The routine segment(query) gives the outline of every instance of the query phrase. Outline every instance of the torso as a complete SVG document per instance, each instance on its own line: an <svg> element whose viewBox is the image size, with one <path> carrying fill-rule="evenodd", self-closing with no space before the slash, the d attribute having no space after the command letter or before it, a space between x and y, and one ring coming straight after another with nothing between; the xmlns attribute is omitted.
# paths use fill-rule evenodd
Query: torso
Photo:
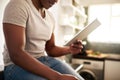
<svg viewBox="0 0 120 80"><path fill-rule="evenodd" d="M25 4L17 5L18 4L20 4L18 0L18 3L16 0L16 4L14 3L14 8L16 8L12 10L15 10L16 14L15 15L24 15L26 14L25 18L28 20L23 23L19 23L21 22L19 20L18 21L16 17L9 16L9 18L5 18L4 22L6 22L6 24L9 20L9 24L10 23L22 26L26 28L26 43L25 50L29 53L34 57L37 57L35 58L42 56L40 55L44 55L45 49L45 47L46 41L50 39L54 29L54 19L52 15L49 11L45 10L45 14L42 16L41 16L39 11L34 7L31 1L32 0L25 0L27 1L21 0L20 1ZM6 47L3 54L4 54L4 57L5 65L11 64L12 63L8 54L8 51ZM24 13L19 13L17 14L18 9L16 9L21 7L21 8L26 11L22 11L26 13L22 14ZM18 16L17 16L18 18L22 19L24 18L22 18ZM8 12L8 16L9 14L11 12ZM12 1L10 4L12 4L13 5ZM10 5L8 8L9 10ZM25 6L26 4L28 6ZM13 21L11 20L12 18L13 20ZM24 8L25 7L25 10ZM17 21L19 22L16 22Z"/></svg>

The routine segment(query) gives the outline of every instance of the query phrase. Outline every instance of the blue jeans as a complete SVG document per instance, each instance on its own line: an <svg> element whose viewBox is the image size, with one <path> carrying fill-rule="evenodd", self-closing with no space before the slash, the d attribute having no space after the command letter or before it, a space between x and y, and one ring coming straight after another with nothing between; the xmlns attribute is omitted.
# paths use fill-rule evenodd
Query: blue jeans
<svg viewBox="0 0 120 80"><path fill-rule="evenodd" d="M6 66L4 72L4 76L5 80L49 80L47 79L42 77L29 72L14 64L8 66ZM71 74L77 77L81 80L84 80L81 76L74 71L74 69L67 64L57 59L55 59L51 57L45 56L41 56L43 57L38 58L39 61L53 69L63 74Z"/></svg>

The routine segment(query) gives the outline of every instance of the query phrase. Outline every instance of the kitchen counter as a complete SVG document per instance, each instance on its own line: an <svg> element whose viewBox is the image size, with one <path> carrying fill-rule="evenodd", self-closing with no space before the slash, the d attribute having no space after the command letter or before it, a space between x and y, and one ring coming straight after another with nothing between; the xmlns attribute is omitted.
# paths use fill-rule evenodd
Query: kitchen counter
<svg viewBox="0 0 120 80"><path fill-rule="evenodd" d="M107 58L106 56L105 59L112 60L120 61L120 54L108 54Z"/></svg>
<svg viewBox="0 0 120 80"><path fill-rule="evenodd" d="M74 55L71 57L76 58L81 58L79 59L83 58L81 59L87 59L100 60L100 61L105 60L111 60L120 61L120 54L116 54L106 53L105 54L97 55L89 55L85 56L79 55Z"/></svg>

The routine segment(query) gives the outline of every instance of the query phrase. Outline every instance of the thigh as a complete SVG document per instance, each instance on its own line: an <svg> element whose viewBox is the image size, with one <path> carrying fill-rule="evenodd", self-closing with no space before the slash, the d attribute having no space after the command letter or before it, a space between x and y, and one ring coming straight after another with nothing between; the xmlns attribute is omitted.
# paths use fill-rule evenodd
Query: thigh
<svg viewBox="0 0 120 80"><path fill-rule="evenodd" d="M76 72L75 71L68 63L67 65L67 63L57 59L52 58L54 59L50 58L52 59L48 60L48 62L51 68L63 74L69 74L73 75L77 77L81 80L85 80Z"/></svg>
<svg viewBox="0 0 120 80"><path fill-rule="evenodd" d="M5 67L4 74L5 80L48 80L44 78L31 73L23 69L16 65L12 64L13 65L8 65L10 66ZM47 57L49 56L45 57L46 56L38 58L38 60L47 66L48 66L53 69L63 74L69 74L73 75L77 77L81 80L85 80L77 73L76 73L72 67L66 63L60 60L52 58L53 57Z"/></svg>
<svg viewBox="0 0 120 80"><path fill-rule="evenodd" d="M5 80L48 80L46 79L41 77L33 74L17 66L13 64L11 65L10 65L6 67L5 66L4 75Z"/></svg>

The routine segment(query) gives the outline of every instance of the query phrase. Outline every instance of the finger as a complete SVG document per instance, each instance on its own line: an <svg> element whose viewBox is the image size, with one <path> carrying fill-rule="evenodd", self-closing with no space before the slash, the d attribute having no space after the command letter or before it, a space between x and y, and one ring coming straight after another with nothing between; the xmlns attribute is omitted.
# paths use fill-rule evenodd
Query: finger
<svg viewBox="0 0 120 80"><path fill-rule="evenodd" d="M77 40L72 44L82 44L82 41L81 40Z"/></svg>
<svg viewBox="0 0 120 80"><path fill-rule="evenodd" d="M72 44L71 47L74 48L78 49L82 49L84 47L81 45L77 45L79 44L75 45L77 44Z"/></svg>

